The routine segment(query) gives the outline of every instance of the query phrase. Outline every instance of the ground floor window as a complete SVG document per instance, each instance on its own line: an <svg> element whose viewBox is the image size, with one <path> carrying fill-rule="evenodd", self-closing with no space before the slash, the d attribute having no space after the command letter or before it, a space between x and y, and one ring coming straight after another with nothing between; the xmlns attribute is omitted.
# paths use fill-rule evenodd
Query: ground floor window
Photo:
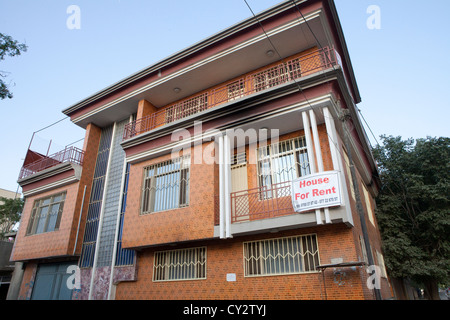
<svg viewBox="0 0 450 320"><path fill-rule="evenodd" d="M154 258L153 277L153 281L164 281L183 280L206 279L206 247L196 247L198 248L193 248L174 250L156 252Z"/></svg>
<svg viewBox="0 0 450 320"><path fill-rule="evenodd" d="M314 234L309 235L271 239L247 242L244 242L244 272L245 276L258 276L302 273L311 272L315 272L320 263L319 260L319 253L317 241L317 236Z"/></svg>

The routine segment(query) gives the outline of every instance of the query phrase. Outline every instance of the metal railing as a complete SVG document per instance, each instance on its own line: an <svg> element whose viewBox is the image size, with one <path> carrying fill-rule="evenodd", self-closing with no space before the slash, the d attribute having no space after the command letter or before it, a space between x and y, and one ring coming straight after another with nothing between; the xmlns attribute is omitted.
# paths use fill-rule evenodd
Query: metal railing
<svg viewBox="0 0 450 320"><path fill-rule="evenodd" d="M126 125L123 134L123 140L129 139L137 135L154 129L228 102L236 100L289 82L325 69L331 68L338 63L337 57L337 53L334 48L325 47L324 48L278 64L242 77L215 88L187 98L151 114L136 120Z"/></svg>
<svg viewBox="0 0 450 320"><path fill-rule="evenodd" d="M31 175L49 168L60 164L68 162L77 164L82 165L84 158L84 151L72 146L73 147L67 147L63 150L49 156L44 156L40 159L34 162L22 167L19 176L19 180L27 177Z"/></svg>
<svg viewBox="0 0 450 320"><path fill-rule="evenodd" d="M285 182L257 188L230 193L231 209L231 222L233 223L265 219L287 215L296 214L292 205L291 192L291 181Z"/></svg>

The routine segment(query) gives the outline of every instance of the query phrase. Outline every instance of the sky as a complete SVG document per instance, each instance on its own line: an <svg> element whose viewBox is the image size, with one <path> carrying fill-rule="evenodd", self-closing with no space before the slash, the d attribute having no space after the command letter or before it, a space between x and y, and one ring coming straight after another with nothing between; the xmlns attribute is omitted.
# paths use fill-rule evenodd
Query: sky
<svg viewBox="0 0 450 320"><path fill-rule="evenodd" d="M14 98L0 100L0 188L20 192L17 181L28 146L37 151L52 154L70 144L82 148L84 129L77 127L61 112L66 108L116 82L214 34L252 16L244 0L163 0L0 0L0 31L27 45L29 50L21 55L0 61L0 70L7 74L5 81L11 85ZM446 97L450 87L449 74L450 32L450 0L430 0L425 7L417 0L335 0L362 99L358 107L368 126L364 124L372 146L380 142L380 135L402 136L404 139L449 136L450 100ZM279 0L246 0L256 14L277 4ZM79 29L69 28L74 12L70 9L71 4L79 7ZM57 124L41 131L40 130L56 122Z"/></svg>

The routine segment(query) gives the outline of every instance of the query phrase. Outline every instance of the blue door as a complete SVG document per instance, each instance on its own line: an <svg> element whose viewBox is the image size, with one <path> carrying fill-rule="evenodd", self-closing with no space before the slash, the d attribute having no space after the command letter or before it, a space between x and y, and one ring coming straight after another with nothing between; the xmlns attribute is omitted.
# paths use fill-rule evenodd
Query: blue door
<svg viewBox="0 0 450 320"><path fill-rule="evenodd" d="M67 272L67 268L72 265L76 265L76 262L71 262L69 263L41 264L38 267L31 297L32 300L72 300L72 290L67 285L67 280L73 273Z"/></svg>

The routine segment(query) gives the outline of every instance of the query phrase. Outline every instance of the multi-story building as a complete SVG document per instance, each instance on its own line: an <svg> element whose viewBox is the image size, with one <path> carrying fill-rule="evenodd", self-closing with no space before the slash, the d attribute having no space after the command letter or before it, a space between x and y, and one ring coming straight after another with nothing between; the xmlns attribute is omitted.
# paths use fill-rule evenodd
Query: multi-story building
<svg viewBox="0 0 450 320"><path fill-rule="evenodd" d="M370 299L391 297L390 285L384 269L380 239L374 208L379 185L377 168L356 108L360 98L347 47L334 3L330 0L286 1L193 45L63 110L75 124L86 129L83 149L68 148L52 156L43 156L29 150L19 180L26 202L13 254L13 260L26 262L20 297L25 299Z"/></svg>

